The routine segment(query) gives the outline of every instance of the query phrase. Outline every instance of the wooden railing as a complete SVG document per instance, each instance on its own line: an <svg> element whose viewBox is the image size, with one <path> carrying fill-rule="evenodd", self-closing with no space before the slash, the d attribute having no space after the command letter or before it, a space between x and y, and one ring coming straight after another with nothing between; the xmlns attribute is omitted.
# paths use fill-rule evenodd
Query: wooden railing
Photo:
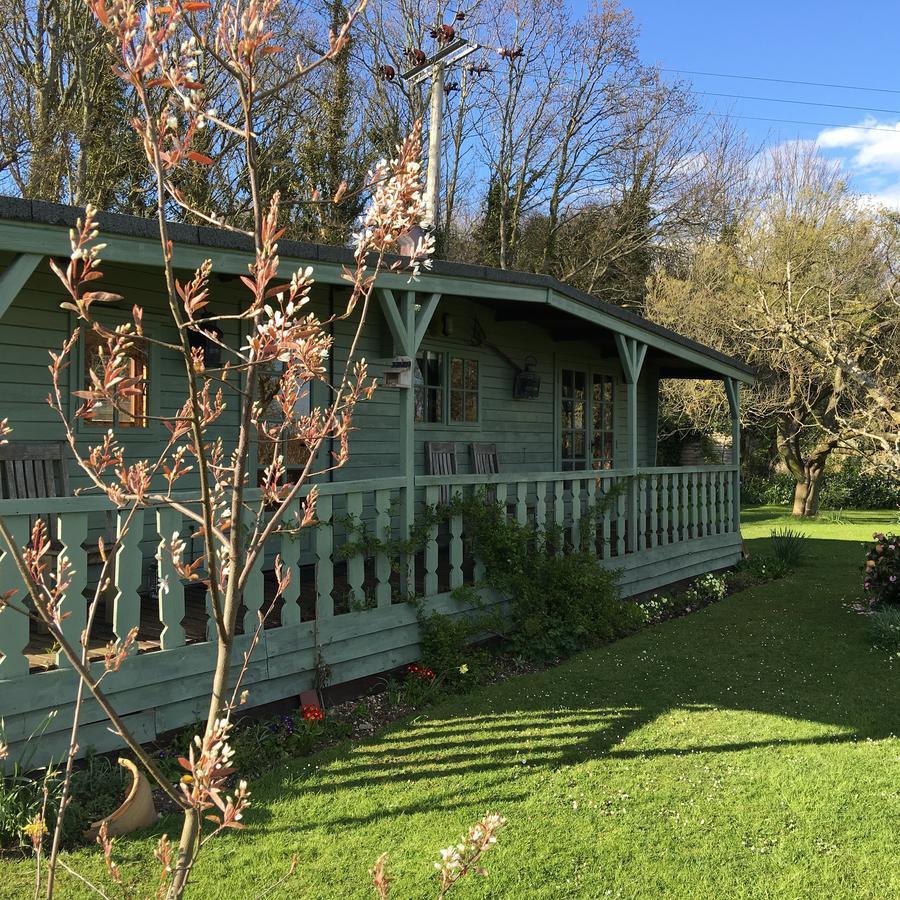
<svg viewBox="0 0 900 900"><path fill-rule="evenodd" d="M437 505L441 490L448 486L453 496L489 487L489 498L506 506L509 516L522 524L532 521L540 532L551 526L562 529L570 545L593 552L605 559L707 536L730 533L738 529L735 501L737 497L737 469L733 466L672 467L644 468L635 473L622 470L599 470L556 473L509 473L486 475L426 476L416 478L416 486L425 489L425 503ZM460 560L460 522L451 522L451 559ZM629 492L636 492L637 527L629 528ZM433 584L434 546L426 548L426 565ZM460 578L455 568L454 581Z"/></svg>
<svg viewBox="0 0 900 900"><path fill-rule="evenodd" d="M481 490L513 520L563 535L566 543L595 554L606 565L621 569L624 591L634 593L734 563L739 556L737 471L728 465L696 468L471 476L396 478L319 485L318 524L296 534L276 533L251 576L244 597L235 649L237 659L247 650L259 609L268 609L274 595L273 563L277 553L292 573L289 588L273 608L244 680L254 705L291 696L320 682L323 672L336 683L389 670L419 658L418 606L405 602L413 591L428 608L453 616L468 608L452 589L479 581L484 571L466 541L460 514L431 529L422 547L400 558L404 524L441 499L442 486L453 496ZM141 741L193 722L206 713L209 677L215 662L205 588L183 583L160 547L177 533L190 542L192 528L180 513L164 506L140 510L116 551L113 584L95 624L91 648L94 660L101 657L104 644L138 626L138 649L105 684L115 704ZM43 762L64 753L78 679L45 633L8 607L0 612L0 715L10 747L22 748L35 729L44 729L36 759ZM100 567L89 549L106 530L109 505L103 498L71 497L29 501L0 501L0 512L19 544L26 543L33 516L56 519L59 547L72 562L73 580L64 602L63 631L77 644ZM121 745L97 705L88 700L82 711L81 746L109 750ZM19 600L27 597L9 552L0 557L0 590L20 589ZM114 513L121 534L126 513ZM485 591L485 603L504 599Z"/></svg>
<svg viewBox="0 0 900 900"><path fill-rule="evenodd" d="M399 537L407 480L399 478L319 484L318 525L297 535L277 532L250 577L244 596L241 623L245 634L255 629L259 611L273 594L272 565L277 552L292 575L288 588L266 626L277 630L315 620L321 630L346 613L388 609L414 591L428 599L481 577L480 562L466 556L461 515L453 515L439 536L435 525L421 550L402 561L389 558L390 537ZM491 475L420 476L415 479L415 509L438 504L441 496L470 494L481 489L515 521L561 532L568 544L611 560L737 530L737 471L732 465L682 468L647 468L634 473L620 470L510 473ZM161 505L138 511L117 550L112 590L107 593L96 639L98 648L109 639L122 639L137 626L140 650L173 650L213 638L209 598L177 577L165 546L176 533L191 544L191 528L180 512ZM85 626L87 602L100 569L89 551L102 531L110 508L105 498L69 497L48 499L0 501L0 514L21 546L26 542L33 517L54 518L58 537L57 557L65 553L72 565L72 583L64 602L63 632L76 645ZM63 654L49 646L23 616L7 609L0 613L0 680L27 675L30 668L67 667ZM0 590L20 589L19 597L28 597L9 552L0 557ZM381 542L359 541L360 527ZM297 512L299 498L284 518L289 524ZM127 512L115 512L120 535ZM629 509L637 509L637 523L629 523Z"/></svg>

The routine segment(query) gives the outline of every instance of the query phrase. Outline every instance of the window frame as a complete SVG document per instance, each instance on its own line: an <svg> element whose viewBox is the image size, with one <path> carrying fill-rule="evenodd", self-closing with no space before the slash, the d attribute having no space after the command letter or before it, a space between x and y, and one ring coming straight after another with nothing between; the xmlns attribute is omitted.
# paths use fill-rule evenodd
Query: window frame
<svg viewBox="0 0 900 900"><path fill-rule="evenodd" d="M479 355L469 352L463 347L455 347L437 346L423 342L417 351L414 363L417 370L419 354L432 353L440 357L442 369L441 384L442 399L441 404L441 417L439 421L424 421L416 419L414 410L414 425L415 429L446 430L480 430L482 423L483 398L482 387L482 359ZM474 394L477 402L477 419L473 421L450 421L451 365L453 359L476 362L478 369L478 381L476 390L464 390L464 394ZM414 371L411 390L416 391L415 375Z"/></svg>
<svg viewBox="0 0 900 900"><path fill-rule="evenodd" d="M480 361L477 357L458 354L450 350L447 354L446 377L447 382L446 395L446 425L451 426L479 426L481 421L481 368ZM454 420L452 416L452 401L454 392L461 394L462 398L464 416L466 409L466 399L470 396L474 396L476 404L476 415L474 419L470 420L466 418ZM452 383L453 375L453 364L458 359L462 364L462 387L453 387ZM467 387L466 382L467 376L466 369L468 363L474 363L476 367L476 385L474 389Z"/></svg>
<svg viewBox="0 0 900 900"><path fill-rule="evenodd" d="M256 480L258 484L262 473L270 461L262 461L260 457L260 447L265 442L260 439L258 427L253 433L252 442L252 456L253 468L256 472ZM294 464L288 462L286 444L289 439L283 438L280 441L285 468L288 473L301 473L306 462ZM308 381L306 397L309 414L315 407L316 393L318 393L316 380ZM272 368L272 372L283 372L285 365L277 360L274 365L279 367L278 369ZM260 386L258 381L256 385Z"/></svg>
<svg viewBox="0 0 900 900"><path fill-rule="evenodd" d="M82 404L81 399L73 395L72 391L86 389L86 357L87 329L83 329L73 353L73 363L69 370L69 405L68 409L70 420L74 419L75 433L80 439L88 440L101 435L110 428L126 443L159 442L162 432L162 424L159 420L161 369L159 347L152 343L144 345L143 351L146 361L146 390L145 409L146 423L143 427L123 426L112 423L91 424L82 417L74 416ZM124 311L111 308L98 321L107 328L133 321ZM144 331L153 338L159 323L154 317L144 312ZM75 328L74 316L70 313L70 331Z"/></svg>
<svg viewBox="0 0 900 900"><path fill-rule="evenodd" d="M599 367L586 361L558 358L556 368L554 414L555 423L554 436L555 444L554 451L555 469L562 472L577 471L590 471L599 472L608 471L616 468L618 431L616 425L616 408L619 395L619 373L607 367ZM597 464L605 460L605 456L594 456L594 444L595 410L594 389L595 379L601 379L601 383L608 383L611 389L608 403L609 413L609 429L602 429L601 434L611 434L612 455L609 461L609 468L599 468ZM563 391L567 372L583 373L585 380L584 429L564 429ZM563 458L563 437L566 430L583 431L585 444L583 459L587 468L565 468L566 465L579 457Z"/></svg>

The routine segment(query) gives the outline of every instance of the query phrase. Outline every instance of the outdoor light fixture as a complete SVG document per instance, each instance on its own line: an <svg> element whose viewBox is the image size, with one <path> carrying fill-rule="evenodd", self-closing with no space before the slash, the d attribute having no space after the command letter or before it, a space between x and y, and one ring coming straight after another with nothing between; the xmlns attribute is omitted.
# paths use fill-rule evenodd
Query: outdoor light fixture
<svg viewBox="0 0 900 900"><path fill-rule="evenodd" d="M514 379L513 394L513 400L535 400L539 398L541 383L541 375L533 369L538 362L532 355L525 358L525 369L518 369Z"/></svg>
<svg viewBox="0 0 900 900"><path fill-rule="evenodd" d="M443 314L442 331L443 335L448 337L452 335L454 330L454 320L450 314Z"/></svg>

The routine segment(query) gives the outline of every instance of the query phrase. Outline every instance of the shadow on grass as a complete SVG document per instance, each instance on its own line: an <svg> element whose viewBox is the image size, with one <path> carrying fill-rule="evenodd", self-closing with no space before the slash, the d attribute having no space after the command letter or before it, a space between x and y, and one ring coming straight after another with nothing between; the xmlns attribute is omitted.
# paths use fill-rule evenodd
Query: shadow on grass
<svg viewBox="0 0 900 900"><path fill-rule="evenodd" d="M840 591L855 585L859 556L858 541L813 540L808 560L794 576L732 597L695 615L662 624L598 650L582 654L558 668L503 683L428 711L428 718L403 724L369 743L343 749L313 764L298 763L271 775L258 789L267 797L331 797L334 803L312 825L290 824L293 831L366 824L383 817L454 808L482 801L497 805L528 797L530 786L519 779L523 774L546 773L596 760L619 761L647 758L754 752L776 747L812 747L888 737L896 732L900 702L885 690L884 659L870 652L862 637L863 623L843 606ZM675 710L687 717L720 712L765 714L770 719L734 719L723 732L692 725L640 735L642 728ZM397 792L410 791L409 803L396 804ZM374 799L391 797L389 812Z"/></svg>

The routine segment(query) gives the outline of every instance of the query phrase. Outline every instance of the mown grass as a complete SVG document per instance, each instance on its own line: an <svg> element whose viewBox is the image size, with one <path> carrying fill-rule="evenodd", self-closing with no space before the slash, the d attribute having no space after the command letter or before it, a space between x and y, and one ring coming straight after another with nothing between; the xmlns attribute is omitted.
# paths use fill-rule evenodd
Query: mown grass
<svg viewBox="0 0 900 900"><path fill-rule="evenodd" d="M896 514L846 512L843 524L803 523L812 540L805 561L792 577L735 595L694 615L663 624L537 675L514 679L443 704L362 744L342 746L273 771L253 785L255 801L246 832L218 839L205 850L195 878L193 896L226 900L254 897L287 869L292 853L299 858L298 872L273 898L372 898L367 871L381 851L389 851L395 899L434 897L436 853L488 809L502 813L510 821L486 862L490 876L460 886L459 897L480 898L885 898L900 895L900 860L895 829L900 808L900 697L897 668L865 642L863 619L844 608L859 592L860 543L895 520ZM138 882L137 896L155 895L150 855L157 833L117 843L116 856L127 877ZM770 529L782 523L780 509L747 510L744 530L751 553L764 553ZM32 873L29 863L3 862L0 866L0 897L28 897ZM67 862L94 878L103 879L96 850L68 854ZM63 873L62 897L91 896ZM171 818L160 825L174 835L178 824Z"/></svg>

